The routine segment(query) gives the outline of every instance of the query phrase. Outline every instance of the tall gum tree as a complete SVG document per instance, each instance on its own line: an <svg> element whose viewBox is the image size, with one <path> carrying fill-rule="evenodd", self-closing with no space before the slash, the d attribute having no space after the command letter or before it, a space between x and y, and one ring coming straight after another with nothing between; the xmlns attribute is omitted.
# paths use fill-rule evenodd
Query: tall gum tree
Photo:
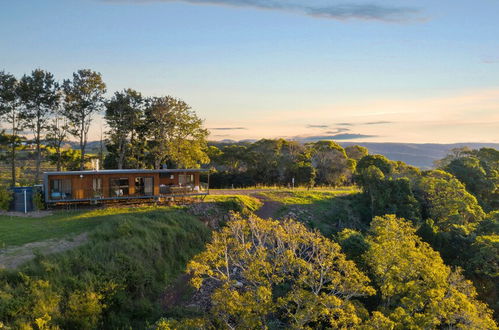
<svg viewBox="0 0 499 330"><path fill-rule="evenodd" d="M84 170L85 160L85 151L87 143L89 129L94 115L103 109L104 99L104 94L106 91L106 86L100 73L87 69L83 69L73 73L73 80L64 80L62 87L65 95L65 109L64 114L68 119L71 126L69 132L74 136L78 138L81 152L80 165L80 170Z"/></svg>
<svg viewBox="0 0 499 330"><path fill-rule="evenodd" d="M488 306L477 299L477 293L471 282L465 279L459 270L452 270L445 265L439 254L417 236L410 222L392 215L387 215L382 217L376 217L371 223L371 235L367 238L368 250L364 257L379 291L381 300L379 307L380 311L396 324L395 329L431 329L436 328L497 329Z"/></svg>
<svg viewBox="0 0 499 330"><path fill-rule="evenodd" d="M203 126L203 122L191 109L189 105L182 100L169 96L151 98L145 111L144 131L148 138L148 147L149 151L152 155L154 166L157 170L163 162L169 162L173 163L179 167L199 167L199 165L210 161L205 151L207 148L207 143L206 139L209 133Z"/></svg>
<svg viewBox="0 0 499 330"><path fill-rule="evenodd" d="M3 139L7 145L7 158L11 168L11 185L16 186L16 167L17 151L22 148L22 139L19 135L25 127L25 123L20 114L19 100L17 87L18 83L17 79L12 75L3 71L0 71L0 117L7 122L10 133L4 135Z"/></svg>
<svg viewBox="0 0 499 330"><path fill-rule="evenodd" d="M41 152L41 141L49 126L49 119L57 107L60 100L59 87L52 73L40 69L36 69L29 75L24 75L20 80L18 86L18 92L22 108L20 115L26 123L26 128L30 130L33 134L36 147L36 159L35 182L38 183L40 178Z"/></svg>
<svg viewBox="0 0 499 330"><path fill-rule="evenodd" d="M139 92L129 89L120 92L116 92L112 98L106 104L105 120L109 128L107 135L109 142L115 145L117 156L117 165L118 169L122 169L124 165L126 155L129 151L129 146L132 142L133 138L140 126L144 111L144 100Z"/></svg>

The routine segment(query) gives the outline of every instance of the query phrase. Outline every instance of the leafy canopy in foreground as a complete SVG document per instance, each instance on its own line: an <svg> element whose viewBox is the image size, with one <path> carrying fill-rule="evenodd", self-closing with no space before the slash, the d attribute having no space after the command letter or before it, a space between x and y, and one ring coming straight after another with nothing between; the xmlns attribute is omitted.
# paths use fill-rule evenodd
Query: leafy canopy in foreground
<svg viewBox="0 0 499 330"><path fill-rule="evenodd" d="M451 328L482 329L493 329L497 327L487 306L476 299L476 292L472 284L463 277L459 271L453 271L444 264L439 254L417 236L414 229L409 222L391 215L376 217L371 224L372 236L367 239L369 249L365 256L366 261L374 275L374 280L378 287L381 295L381 311L396 323L396 328L413 329L442 327Z"/></svg>
<svg viewBox="0 0 499 330"><path fill-rule="evenodd" d="M366 312L352 298L372 295L375 291L368 285L369 279L359 271L353 262L346 259L339 245L299 223L291 220L281 222L251 217L247 221L239 218L231 222L219 232L214 234L212 242L206 246L206 251L194 257L188 266L188 271L193 274L192 283L197 289L210 282L217 286L212 295L212 316L215 323L230 328L257 328L275 326L297 328L301 329L322 326L337 328L353 326L361 323L361 314Z"/></svg>

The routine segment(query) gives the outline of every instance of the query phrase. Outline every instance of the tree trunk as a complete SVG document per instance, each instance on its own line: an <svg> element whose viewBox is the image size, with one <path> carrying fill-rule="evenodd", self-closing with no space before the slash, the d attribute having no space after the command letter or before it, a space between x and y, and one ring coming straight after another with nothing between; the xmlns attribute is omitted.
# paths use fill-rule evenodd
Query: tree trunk
<svg viewBox="0 0 499 330"><path fill-rule="evenodd" d="M40 141L41 129L39 121L37 124L36 141L35 139L36 145L36 165L35 180L35 184L39 183L40 170L41 164L41 143Z"/></svg>
<svg viewBox="0 0 499 330"><path fill-rule="evenodd" d="M16 161L15 163L16 155L15 149L16 147L16 120L14 110L12 110L12 126L11 147L11 182L13 187L15 187L16 183Z"/></svg>
<svg viewBox="0 0 499 330"><path fill-rule="evenodd" d="M84 165L85 147L84 143L85 127L85 119L83 116L82 120L80 136L80 149L81 153L80 164L80 171L83 171L84 169Z"/></svg>
<svg viewBox="0 0 499 330"><path fill-rule="evenodd" d="M56 165L57 167L57 171L61 171L61 160L62 156L61 153L61 143L58 143L60 144L56 147L57 159Z"/></svg>
<svg viewBox="0 0 499 330"><path fill-rule="evenodd" d="M11 151L11 177L12 175L11 182L13 187L17 186L16 185L16 161L15 163L16 157L16 152L15 148L16 148L15 136L13 134L12 138Z"/></svg>
<svg viewBox="0 0 499 330"><path fill-rule="evenodd" d="M125 152L124 143L121 138L120 140L118 149L119 151L118 168L118 169L122 169L123 167L124 158Z"/></svg>

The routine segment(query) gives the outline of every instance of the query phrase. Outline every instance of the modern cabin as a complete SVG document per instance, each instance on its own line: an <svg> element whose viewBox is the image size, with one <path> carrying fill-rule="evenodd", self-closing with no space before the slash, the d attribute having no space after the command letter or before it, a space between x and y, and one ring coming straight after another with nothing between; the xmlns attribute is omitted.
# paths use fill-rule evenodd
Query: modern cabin
<svg viewBox="0 0 499 330"><path fill-rule="evenodd" d="M54 172L44 172L44 184L45 200L47 204L88 202L92 203L110 201L145 199L162 200L172 199L176 197L193 197L198 196L202 197L209 194L209 169L161 169L157 170L135 169L125 169L121 170L97 170Z"/></svg>

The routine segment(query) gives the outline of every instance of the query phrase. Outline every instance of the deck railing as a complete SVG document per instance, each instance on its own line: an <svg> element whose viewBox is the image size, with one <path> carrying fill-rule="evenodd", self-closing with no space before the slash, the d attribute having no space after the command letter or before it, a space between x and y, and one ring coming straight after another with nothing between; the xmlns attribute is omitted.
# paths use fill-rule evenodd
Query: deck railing
<svg viewBox="0 0 499 330"><path fill-rule="evenodd" d="M159 188L159 194L141 192L130 194L128 190L125 188L120 187L111 193L108 190L105 194L103 190L86 189L78 192L65 191L67 192L56 192L58 191L45 192L49 195L47 197L48 202L60 202L81 201L110 200L129 199L140 198L140 199L161 197L178 196L206 195L209 191L207 183L201 183L198 185L186 185L182 186L178 185L161 185Z"/></svg>

